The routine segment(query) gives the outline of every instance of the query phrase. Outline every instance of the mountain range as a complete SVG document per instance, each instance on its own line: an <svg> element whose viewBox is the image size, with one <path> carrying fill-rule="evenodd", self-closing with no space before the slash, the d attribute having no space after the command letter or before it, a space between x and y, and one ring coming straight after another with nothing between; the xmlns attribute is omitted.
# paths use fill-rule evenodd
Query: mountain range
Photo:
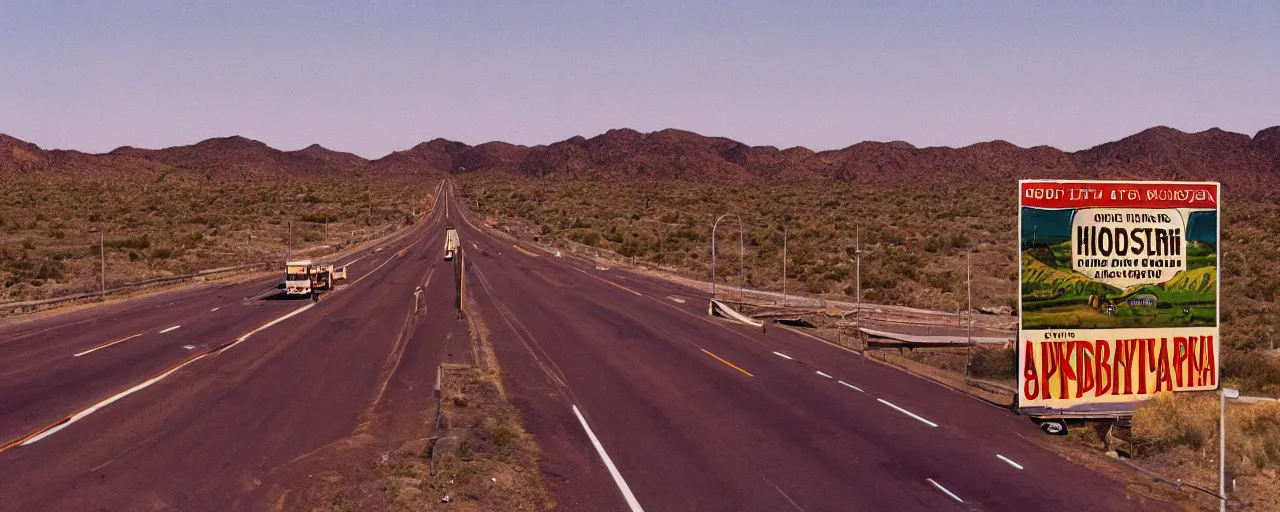
<svg viewBox="0 0 1280 512"><path fill-rule="evenodd" d="M39 177L149 179L168 173L184 173L215 180L265 180L344 176L438 175L485 171L507 172L542 177L600 180L681 180L705 183L733 184L837 179L884 186L929 186L1035 178L1218 180L1232 196L1270 196L1280 183L1280 125L1249 136L1216 128L1192 134L1161 126L1082 151L1067 152L1048 146L1025 148L1000 140L960 147L917 147L905 142L861 142L841 149L816 152L803 147L750 146L722 137L710 137L673 128L645 134L631 129L615 129L588 139L580 136L548 145L524 146L493 141L475 146L439 138L372 160L314 145L295 151L281 151L255 140L237 136L209 139L195 144L161 149L119 148L104 154L46 149L0 133L0 178Z"/></svg>

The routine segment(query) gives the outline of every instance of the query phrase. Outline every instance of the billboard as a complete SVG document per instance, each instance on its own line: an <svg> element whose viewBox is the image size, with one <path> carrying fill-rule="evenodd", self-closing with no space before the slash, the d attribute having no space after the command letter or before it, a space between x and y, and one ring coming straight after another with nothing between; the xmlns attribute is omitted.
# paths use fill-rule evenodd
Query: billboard
<svg viewBox="0 0 1280 512"><path fill-rule="evenodd" d="M1080 411L1118 409L1162 391L1214 390L1219 384L1219 187L1218 183L1025 180L1020 182L1018 408Z"/></svg>

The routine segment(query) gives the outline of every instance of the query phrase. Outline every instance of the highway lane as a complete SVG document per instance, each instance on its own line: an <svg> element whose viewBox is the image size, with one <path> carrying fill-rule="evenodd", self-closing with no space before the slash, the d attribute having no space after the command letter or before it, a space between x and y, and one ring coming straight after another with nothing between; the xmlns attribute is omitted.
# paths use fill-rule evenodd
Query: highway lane
<svg viewBox="0 0 1280 512"><path fill-rule="evenodd" d="M1074 465L1013 434L1040 435L1029 422L929 382L866 361L846 351L776 328L766 333L705 318L705 302L681 305L666 298L670 289L601 276L594 269L520 248L469 225L462 226L464 245L471 243L491 256L472 259L473 298L490 329L512 393L531 430L540 439L555 498L572 510L628 509L628 489L638 505L654 510L938 510L976 508L987 510L1062 509L1119 510L1163 508L1163 504L1127 497L1121 484ZM611 493L601 488L614 479L590 437L596 437L620 476ZM579 409L593 432L588 436L573 412Z"/></svg>
<svg viewBox="0 0 1280 512"><path fill-rule="evenodd" d="M424 284L440 255L441 215L434 215L404 239L367 258L367 271L352 274L351 283L315 304L293 302L284 308L243 306L252 312L268 312L278 318L291 313L295 315L255 333L243 342L195 360L159 381L122 398L37 441L0 452L0 510L162 509L213 510L265 508L269 490L278 494L300 482L281 482L282 476L298 477L288 470L323 455L326 449L354 436L385 396L391 397L406 382L416 391L433 384L437 351L430 347L409 348L402 334L412 318L414 289ZM206 331L198 322L167 333L194 332L196 337L232 340L243 331L227 336ZM140 382L168 368L158 365L133 377ZM100 351L120 354L137 338ZM404 378L395 386L390 378L402 372L422 378L418 380ZM411 368L400 365L405 356L414 356ZM431 302L436 308L453 300L448 297ZM121 373L143 370L122 364ZM97 389L109 395L124 389Z"/></svg>
<svg viewBox="0 0 1280 512"><path fill-rule="evenodd" d="M224 284L165 293L160 296L108 305L79 313L82 318L65 321L56 316L13 327L23 330L0 345L0 446L99 401L214 344L234 338L310 302L306 300L257 300L252 297L276 293L277 276L236 284ZM382 256L375 246L340 261L359 260L349 268L350 282L377 266Z"/></svg>

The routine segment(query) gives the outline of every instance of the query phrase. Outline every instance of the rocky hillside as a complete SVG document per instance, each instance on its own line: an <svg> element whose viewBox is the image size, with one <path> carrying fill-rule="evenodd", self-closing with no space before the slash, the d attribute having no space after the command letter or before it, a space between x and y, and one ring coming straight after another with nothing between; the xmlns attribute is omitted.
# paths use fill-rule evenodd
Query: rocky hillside
<svg viewBox="0 0 1280 512"><path fill-rule="evenodd" d="M970 181L1010 181L1021 178L1221 180L1233 197L1270 196L1280 183L1280 125L1251 136L1214 129L1190 134L1166 127L1155 127L1123 139L1078 152L1066 152L1047 146L1024 148L999 140L959 148L941 147L919 148L905 142L861 142L842 149L817 152L801 147L748 146L732 140L673 129L645 133L619 128L591 138L575 137L551 144L529 147L493 141L475 146L439 138L371 161L314 145L299 151L281 151L255 140L236 136L206 140L193 145L154 150L123 147L102 155L46 149L0 134L0 175L43 174L81 174L147 176L168 171L185 171L216 179L256 180L323 176L345 173L365 175L423 175L486 171L587 180L681 180L708 183L782 182L833 179L883 186L938 185Z"/></svg>

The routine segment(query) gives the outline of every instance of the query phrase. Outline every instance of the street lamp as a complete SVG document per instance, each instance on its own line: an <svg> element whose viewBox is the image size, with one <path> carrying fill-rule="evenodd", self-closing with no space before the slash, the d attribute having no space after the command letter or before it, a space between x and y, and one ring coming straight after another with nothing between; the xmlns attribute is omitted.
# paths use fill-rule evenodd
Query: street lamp
<svg viewBox="0 0 1280 512"><path fill-rule="evenodd" d="M733 216L739 223L740 235L740 274L742 278L742 284L745 288L744 259L743 226L741 218L737 214L728 213L720 216L714 221L713 226L711 244L711 254L712 258L711 267L711 278L712 286L711 295L713 299L716 295L716 291L715 287L716 283L716 234L719 222L727 217Z"/></svg>

